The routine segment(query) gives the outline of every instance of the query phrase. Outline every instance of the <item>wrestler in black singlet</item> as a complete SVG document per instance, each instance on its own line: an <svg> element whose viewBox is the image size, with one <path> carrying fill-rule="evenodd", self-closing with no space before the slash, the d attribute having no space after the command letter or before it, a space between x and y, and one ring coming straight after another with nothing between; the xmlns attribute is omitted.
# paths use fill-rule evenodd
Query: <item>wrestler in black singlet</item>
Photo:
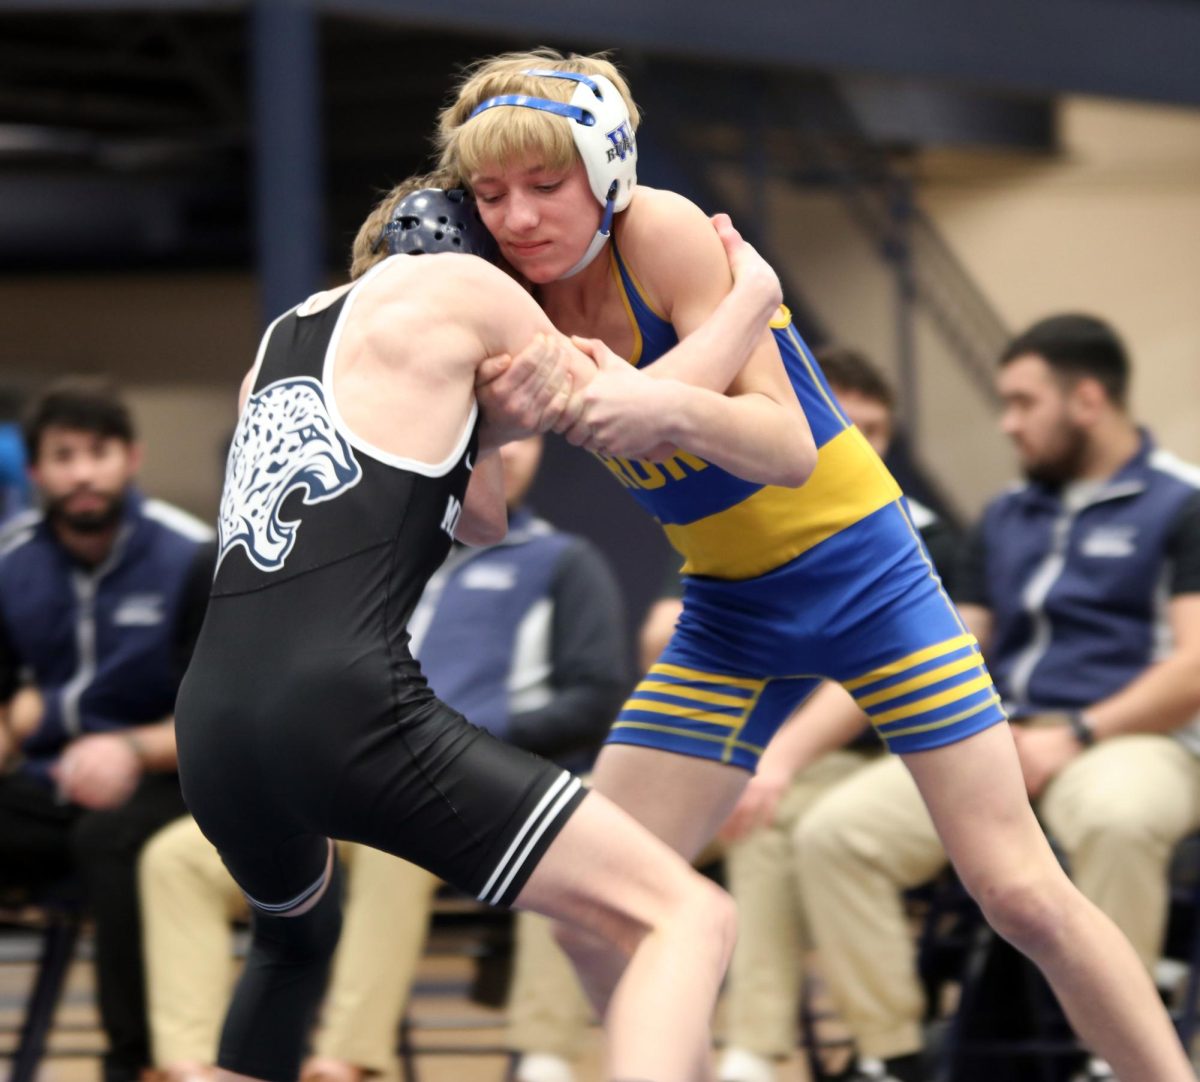
<svg viewBox="0 0 1200 1082"><path fill-rule="evenodd" d="M220 559L205 624L176 706L180 766L187 804L250 900L262 913L286 913L312 895L323 884L328 836L358 841L404 857L491 903L510 903L583 794L579 782L561 769L492 738L435 698L408 649L407 622L426 582L448 552L475 454L478 418L475 408L454 452L442 463L426 464L391 456L357 439L341 421L332 392L333 356L360 283L335 303L308 316L293 310L269 327L260 350L252 392L233 439L221 508ZM367 274L384 273L398 255Z"/></svg>

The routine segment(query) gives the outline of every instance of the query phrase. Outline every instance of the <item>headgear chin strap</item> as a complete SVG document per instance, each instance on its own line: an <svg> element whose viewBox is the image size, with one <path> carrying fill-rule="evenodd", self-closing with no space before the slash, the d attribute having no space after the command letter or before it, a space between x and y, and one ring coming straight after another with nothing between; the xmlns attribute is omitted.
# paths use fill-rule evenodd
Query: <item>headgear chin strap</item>
<svg viewBox="0 0 1200 1082"><path fill-rule="evenodd" d="M624 99L611 81L605 76L547 69L530 69L522 73L529 76L566 79L578 84L568 103L520 94L502 95L485 100L472 111L470 119L489 109L500 106L533 108L571 120L573 139L584 166L591 190L604 209L600 227L580 261L559 279L566 279L578 273L591 263L610 237L614 213L628 207L636 181L636 141Z"/></svg>

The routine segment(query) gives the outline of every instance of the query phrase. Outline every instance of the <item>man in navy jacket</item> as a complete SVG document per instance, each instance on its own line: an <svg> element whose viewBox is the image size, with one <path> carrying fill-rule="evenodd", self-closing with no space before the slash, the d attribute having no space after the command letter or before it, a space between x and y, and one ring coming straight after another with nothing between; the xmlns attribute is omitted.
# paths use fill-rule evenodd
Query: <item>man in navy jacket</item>
<svg viewBox="0 0 1200 1082"><path fill-rule="evenodd" d="M1124 346L1109 325L1086 315L1060 315L1039 322L1011 342L1000 361L1001 428L1013 443L1026 481L992 500L970 540L954 593L965 623L979 640L1010 717L1027 787L1048 833L1063 847L1075 883L1123 931L1148 967L1160 956L1167 912L1167 870L1174 844L1200 827L1200 746L1195 725L1200 709L1200 470L1157 448L1128 410L1129 363ZM899 891L933 877L946 859L914 785L898 762L883 762L863 770L823 798L806 819L800 840L809 886L806 902L828 980L861 1045L883 1059L919 1049L923 1003ZM1112 1079L1108 1065L1093 1060L1086 1078Z"/></svg>
<svg viewBox="0 0 1200 1082"><path fill-rule="evenodd" d="M145 499L132 485L141 457L127 409L107 385L92 380L56 384L34 403L24 430L31 473L43 509L16 516L0 537L0 888L45 886L76 872L95 920L99 1005L109 1044L105 1062L105 1082L135 1080L148 1059L135 862L143 842L163 824L184 813L176 772L173 712L177 687L203 616L212 568L211 530L171 505Z"/></svg>

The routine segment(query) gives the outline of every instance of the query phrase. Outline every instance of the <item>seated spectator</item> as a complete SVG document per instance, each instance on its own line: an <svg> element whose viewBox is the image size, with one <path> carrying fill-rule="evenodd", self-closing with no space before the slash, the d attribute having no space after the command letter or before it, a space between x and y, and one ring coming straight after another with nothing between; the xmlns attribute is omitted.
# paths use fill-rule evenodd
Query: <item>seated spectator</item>
<svg viewBox="0 0 1200 1082"><path fill-rule="evenodd" d="M541 460L540 436L503 447L510 534L499 545L478 549L456 547L429 584L409 624L414 653L438 695L503 739L577 769L588 766L629 685L618 588L602 557L584 540L559 532L521 506ZM173 1082L190 1082L210 1076L233 975L228 925L242 905L240 893L212 847L191 820L167 828L147 847L141 867L155 1060ZM365 1075L394 1071L398 1027L421 954L436 880L423 870L377 850L348 844L339 848L349 871L342 932L314 1050L301 1075L312 1082L354 1082ZM517 954L511 1002L510 1045L523 1054L515 1076L522 1082L553 1082L574 1077L570 1064L591 1014L573 973L541 917L523 913L517 916ZM466 629L492 628L477 650L463 652Z"/></svg>
<svg viewBox="0 0 1200 1082"><path fill-rule="evenodd" d="M1159 448L1128 412L1129 364L1124 346L1109 326L1089 316L1063 315L1041 321L1011 342L1000 360L1001 427L1014 445L1026 482L992 500L970 539L956 590L964 621L978 638L1010 714L1027 788L1049 833L1065 851L1075 883L1121 929L1150 968L1161 951L1167 909L1167 864L1176 842L1200 827L1200 735L1194 724L1200 705L1200 472ZM865 1055L884 1060L888 1078L913 1079L925 1007L900 893L935 876L947 860L915 785L900 761L882 760L858 772L821 798L799 825L797 841L808 916L834 998ZM1085 1078L1097 1080L1115 1077L1103 1061L1091 1060Z"/></svg>
<svg viewBox="0 0 1200 1082"><path fill-rule="evenodd" d="M793 714L768 747L724 830L727 885L739 906L739 934L726 986L726 1046L717 1071L721 1082L773 1082L777 1061L792 1055L797 1046L804 956L813 947L801 899L807 883L798 868L791 838L806 814L823 793L880 756L884 748L849 695L835 684L827 684ZM843 410L881 457L886 457L895 429L894 392L870 361L849 349L824 349L815 355ZM792 761L797 738L811 728L819 731L830 711L853 718L860 733L846 748L835 750L799 771ZM957 536L944 520L909 497L910 512L940 573L947 578L957 557Z"/></svg>
<svg viewBox="0 0 1200 1082"><path fill-rule="evenodd" d="M133 484L142 457L128 410L109 386L92 380L57 384L33 403L24 432L28 459L42 509L12 518L0 538L0 704L0 762L0 887L38 888L76 874L95 923L95 955L100 1013L109 1046L103 1062L105 1082L135 1082L149 1058L135 865L144 840L184 811L176 770L173 712L176 692L203 617L214 556L210 529L175 507L143 497Z"/></svg>

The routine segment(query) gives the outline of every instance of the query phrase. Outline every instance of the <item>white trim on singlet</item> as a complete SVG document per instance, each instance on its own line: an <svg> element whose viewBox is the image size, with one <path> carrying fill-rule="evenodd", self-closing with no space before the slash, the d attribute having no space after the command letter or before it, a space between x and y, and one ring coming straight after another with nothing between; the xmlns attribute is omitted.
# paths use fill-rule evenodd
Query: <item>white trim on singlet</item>
<svg viewBox="0 0 1200 1082"><path fill-rule="evenodd" d="M251 906L267 914L284 915L293 909L298 907L315 895L325 884L332 873L332 863L333 843L327 839L329 849L326 864L318 878L293 898L281 903L265 903L256 899L243 889L242 893Z"/></svg>
<svg viewBox="0 0 1200 1082"><path fill-rule="evenodd" d="M335 428L355 449L384 464L429 477L444 477L460 460L468 447L478 414L478 404L474 399L463 431L454 448L447 457L438 463L429 463L396 455L377 447L355 434L345 421L338 408L333 387L333 372L337 350L343 329L354 300L362 286L398 258L413 258L404 256L395 256L378 264L365 274L346 295L325 355L322 376L322 383L326 405ZM298 318L307 318L303 313L298 313Z"/></svg>
<svg viewBox="0 0 1200 1082"><path fill-rule="evenodd" d="M581 787L581 781L563 770L540 800L516 835L477 897L488 904L497 904L528 859L538 841ZM502 881L496 885L503 875Z"/></svg>

